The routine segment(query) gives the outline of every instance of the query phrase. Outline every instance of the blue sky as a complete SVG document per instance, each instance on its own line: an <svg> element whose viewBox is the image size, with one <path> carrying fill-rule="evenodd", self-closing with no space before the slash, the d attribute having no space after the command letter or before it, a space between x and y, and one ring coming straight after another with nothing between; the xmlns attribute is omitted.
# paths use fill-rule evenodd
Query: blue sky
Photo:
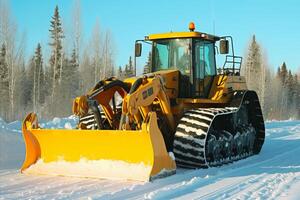
<svg viewBox="0 0 300 200"><path fill-rule="evenodd" d="M288 66L294 71L300 69L300 1L294 0L277 1L267 0L242 0L238 1L230 0L223 1L211 0L203 1L205 0L154 0L150 1L138 0L105 0L81 0L81 8L83 28L83 35L86 40L90 37L93 27L98 19L100 23L100 29L105 30L109 29L112 32L116 49L116 61L117 65L123 65L127 63L129 56L133 54L133 46L135 39L141 39L146 35L152 33L172 31L186 31L190 21L194 21L196 25L196 30L204 32L213 33L217 35L231 35L234 37L236 54L243 55L246 49L252 35L256 34L257 41L262 45L271 67L276 68L285 60ZM72 9L75 2L71 0L10 0L10 5L12 12L16 19L20 31L25 31L27 36L27 55L31 55L38 42L46 46L49 39L49 31L50 19L57 4L65 26L70 25Z"/></svg>

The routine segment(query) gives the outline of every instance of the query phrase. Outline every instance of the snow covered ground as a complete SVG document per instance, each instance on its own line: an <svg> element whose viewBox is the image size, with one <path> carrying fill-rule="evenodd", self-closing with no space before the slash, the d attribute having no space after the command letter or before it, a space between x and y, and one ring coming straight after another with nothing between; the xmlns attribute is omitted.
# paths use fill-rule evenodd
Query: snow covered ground
<svg viewBox="0 0 300 200"><path fill-rule="evenodd" d="M22 123L18 122L7 124L0 119L0 199L213 199L300 199L300 121L266 122L266 141L260 154L231 164L216 168L193 170L178 169L177 174L163 179L158 179L148 183L78 178L21 174L18 169L21 165L25 154L23 141L20 129ZM42 126L49 128L73 128L76 122L76 118L70 117L63 119L57 118L49 122L42 123Z"/></svg>

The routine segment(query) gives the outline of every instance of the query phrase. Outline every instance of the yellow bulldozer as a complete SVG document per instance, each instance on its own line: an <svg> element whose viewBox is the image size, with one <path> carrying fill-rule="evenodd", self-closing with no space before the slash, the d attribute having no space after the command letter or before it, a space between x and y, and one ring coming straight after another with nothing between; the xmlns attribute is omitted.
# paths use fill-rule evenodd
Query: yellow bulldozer
<svg viewBox="0 0 300 200"><path fill-rule="evenodd" d="M151 45L152 60L150 72L142 75L121 80L114 77L99 81L87 94L74 99L73 108L73 113L79 117L77 128L72 130L52 129L43 129L39 126L36 114L32 113L28 114L23 123L22 129L26 147L26 156L21 171L27 173L50 174L59 175L147 181L160 177L176 173L176 167L191 168L205 168L219 166L242 159L260 152L265 139L265 130L263 117L259 101L256 92L247 90L245 78L240 75L240 70L242 58L234 54L233 40L231 36L217 36L195 31L194 23L190 23L188 32L173 32L147 35L144 40L136 40L135 45L135 59L141 56L143 42ZM222 68L216 69L216 54L224 54L224 64Z"/></svg>

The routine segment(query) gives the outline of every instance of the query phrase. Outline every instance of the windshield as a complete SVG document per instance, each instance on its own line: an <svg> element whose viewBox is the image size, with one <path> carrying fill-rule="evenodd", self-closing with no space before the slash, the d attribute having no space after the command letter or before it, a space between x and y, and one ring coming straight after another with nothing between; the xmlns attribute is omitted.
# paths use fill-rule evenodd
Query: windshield
<svg viewBox="0 0 300 200"><path fill-rule="evenodd" d="M154 63L153 64L154 71L164 70L171 69L176 69L180 70L182 74L190 75L191 63L191 39L167 39L165 40L160 40L153 42L153 59Z"/></svg>

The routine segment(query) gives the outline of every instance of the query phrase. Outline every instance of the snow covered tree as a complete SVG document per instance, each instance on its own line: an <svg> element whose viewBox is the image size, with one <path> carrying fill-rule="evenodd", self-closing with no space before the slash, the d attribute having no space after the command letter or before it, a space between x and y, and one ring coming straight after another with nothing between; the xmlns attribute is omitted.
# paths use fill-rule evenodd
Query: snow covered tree
<svg viewBox="0 0 300 200"><path fill-rule="evenodd" d="M57 94L58 87L61 80L62 60L62 40L64 37L62 28L62 24L60 18L58 7L59 6L55 6L54 14L51 21L50 22L50 35L51 41L49 44L52 49L50 61L50 65L52 74L52 102L53 102L55 97Z"/></svg>
<svg viewBox="0 0 300 200"><path fill-rule="evenodd" d="M29 112L32 112L32 107L26 107L27 102L26 101L29 93L26 92L28 92L27 88L28 89L25 65L25 61L24 61L16 68L15 73L15 78L16 76L15 83L15 88L14 86L15 94L16 94L14 99L15 109L14 115L15 119L23 119L25 114Z"/></svg>
<svg viewBox="0 0 300 200"><path fill-rule="evenodd" d="M103 45L101 37L99 21L97 19L97 21L93 29L91 41L90 39L90 46L91 48L89 49L92 60L92 65L94 73L93 74L94 80L94 84L96 84L100 79L103 72L102 65L102 57L101 59L102 52L103 48L102 50Z"/></svg>
<svg viewBox="0 0 300 200"><path fill-rule="evenodd" d="M32 73L33 79L33 88L32 92L33 98L33 108L34 112L38 112L39 114L39 109L40 105L44 102L44 77L43 62L41 49L41 45L38 43L35 53L34 58L33 75Z"/></svg>
<svg viewBox="0 0 300 200"><path fill-rule="evenodd" d="M4 44L6 49L6 62L8 70L9 84L9 97L8 104L9 102L8 109L9 111L7 119L10 121L15 119L16 107L15 100L19 94L15 93L16 81L16 72L17 68L21 65L24 60L24 49L25 39L24 34L19 36L17 26L11 15L10 9L8 1L0 1L0 40L0 44Z"/></svg>
<svg viewBox="0 0 300 200"><path fill-rule="evenodd" d="M69 113L71 107L65 106L71 104L71 99L77 95L84 93L100 80L114 75L114 51L112 35L110 31L105 31L101 33L97 22L93 32L91 42L87 45L86 49L83 48L80 4L79 0L75 0L72 16L72 27L69 33L63 31L61 17L59 11L58 6L55 7L53 16L50 20L50 26L49 30L50 36L49 43L50 51L48 63L43 61L42 49L40 44L38 44L33 55L27 60L25 60L25 36L19 37L17 27L11 15L8 1L0 1L0 66L0 116L9 121L14 120L29 111L34 111L45 117L61 116ZM68 42L72 41L73 48L71 53ZM81 51L84 56L81 57Z"/></svg>
<svg viewBox="0 0 300 200"><path fill-rule="evenodd" d="M273 104L274 106L274 101L275 97L273 97L274 93L273 88L274 83L273 76L272 72L269 67L268 68L266 63L265 65L265 71L264 75L265 79L264 84L263 88L264 86L263 92L264 90L263 97L264 106L263 109L263 115L267 118L269 118L273 109L274 109Z"/></svg>
<svg viewBox="0 0 300 200"><path fill-rule="evenodd" d="M79 69L80 71L80 85L79 83L80 90L80 94L82 94L86 93L89 89L95 85L95 69L93 63L95 63L91 60L93 60L90 56L90 54L89 49L85 49L85 50L83 53L82 63Z"/></svg>
<svg viewBox="0 0 300 200"><path fill-rule="evenodd" d="M71 80L72 74L70 60L66 57L64 57L62 63L63 71L62 69L61 80L58 90L59 92L59 96L57 96L59 103L57 106L59 109L55 111L55 116L60 116L60 117L71 114L71 106L64 106L67 105L71 105L72 101L71 95L74 91L71 90Z"/></svg>
<svg viewBox="0 0 300 200"><path fill-rule="evenodd" d="M286 82L288 74L287 67L285 62L283 62L283 63L279 69L278 71L278 75L280 79L282 84L285 88L286 84Z"/></svg>
<svg viewBox="0 0 300 200"><path fill-rule="evenodd" d="M103 79L109 78L109 77L113 76L114 66L113 59L112 40L111 35L109 31L106 31L106 32L103 44L103 53L102 57L103 65L103 71L100 78Z"/></svg>
<svg viewBox="0 0 300 200"><path fill-rule="evenodd" d="M0 55L0 118L1 116L4 120L8 120L8 116L9 112L8 107L9 109L9 76L8 67L6 59L6 48L4 44L3 44L1 48Z"/></svg>
<svg viewBox="0 0 300 200"><path fill-rule="evenodd" d="M284 61L280 68L278 68L276 77L279 83L277 87L277 103L278 115L277 113L278 119L286 119L290 116L288 107L289 103L289 93L287 85L288 76L288 72L287 67L285 62Z"/></svg>
<svg viewBox="0 0 300 200"><path fill-rule="evenodd" d="M251 90L255 90L257 93L261 103L261 106L264 107L264 101L263 94L264 96L264 91L265 75L264 77L265 69L263 63L261 49L260 45L258 44L256 40L255 35L253 35L252 39L249 46L246 58L244 69L244 73L248 87Z"/></svg>
<svg viewBox="0 0 300 200"><path fill-rule="evenodd" d="M72 52L71 57L69 64L69 71L68 69L66 76L67 74L69 85L70 83L71 96L73 98L77 96L78 93L79 95L79 64L77 58L76 47L75 47Z"/></svg>
<svg viewBox="0 0 300 200"><path fill-rule="evenodd" d="M298 92L299 90L298 78L297 74L293 75L290 69L288 72L287 85L288 103L288 107L287 109L289 113L289 118L297 119L298 117L299 109L300 109L298 101L300 96Z"/></svg>

